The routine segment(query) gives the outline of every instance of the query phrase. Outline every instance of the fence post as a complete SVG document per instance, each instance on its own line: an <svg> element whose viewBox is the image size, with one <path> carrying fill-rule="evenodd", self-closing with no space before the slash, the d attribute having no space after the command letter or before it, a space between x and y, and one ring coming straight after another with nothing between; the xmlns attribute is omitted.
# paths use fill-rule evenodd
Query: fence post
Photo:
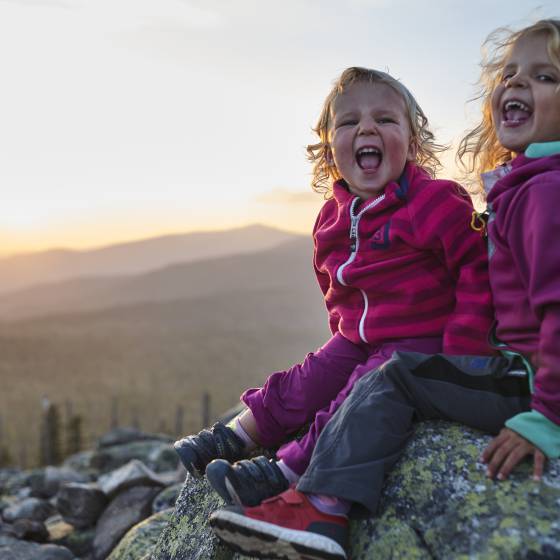
<svg viewBox="0 0 560 560"><path fill-rule="evenodd" d="M60 421L58 407L51 402L45 395L42 399L42 414L40 436L40 459L41 465L53 465L60 462Z"/></svg>
<svg viewBox="0 0 560 560"><path fill-rule="evenodd" d="M118 398L117 396L113 396L111 400L111 411L110 430L115 429L119 427L119 419L118 402Z"/></svg>

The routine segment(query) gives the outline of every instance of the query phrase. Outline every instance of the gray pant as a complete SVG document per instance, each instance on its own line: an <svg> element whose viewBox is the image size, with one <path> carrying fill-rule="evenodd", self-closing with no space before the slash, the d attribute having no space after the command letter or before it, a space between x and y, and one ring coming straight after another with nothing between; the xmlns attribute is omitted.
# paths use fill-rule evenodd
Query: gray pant
<svg viewBox="0 0 560 560"><path fill-rule="evenodd" d="M433 419L451 420L494 434L498 433L508 418L529 409L530 399L528 380L521 364L515 359L501 357L428 355L416 353L397 352L382 366L363 377L354 387L351 393L326 426L318 439L310 464L298 485L298 490L309 493L324 494L346 499L374 513L377 508L385 477L402 454L408 439L412 433L414 421Z"/></svg>

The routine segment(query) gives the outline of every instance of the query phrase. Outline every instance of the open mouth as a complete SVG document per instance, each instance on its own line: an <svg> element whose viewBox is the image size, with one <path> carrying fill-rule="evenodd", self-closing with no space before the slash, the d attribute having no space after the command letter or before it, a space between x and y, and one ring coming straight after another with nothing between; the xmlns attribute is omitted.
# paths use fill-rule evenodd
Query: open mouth
<svg viewBox="0 0 560 560"><path fill-rule="evenodd" d="M522 124L530 118L532 114L532 110L529 106L522 102L517 100L509 100L503 106L503 121L508 124L515 125Z"/></svg>
<svg viewBox="0 0 560 560"><path fill-rule="evenodd" d="M381 163L383 158L383 154L378 148L372 147L364 147L357 150L355 157L359 167L364 170L374 170L378 168Z"/></svg>

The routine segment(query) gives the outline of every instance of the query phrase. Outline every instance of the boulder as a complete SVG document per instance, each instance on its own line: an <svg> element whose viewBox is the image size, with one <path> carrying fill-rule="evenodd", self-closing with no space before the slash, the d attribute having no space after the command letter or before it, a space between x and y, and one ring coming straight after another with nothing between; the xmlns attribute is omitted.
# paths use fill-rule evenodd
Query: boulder
<svg viewBox="0 0 560 560"><path fill-rule="evenodd" d="M81 484L83 483L67 483L60 489L56 499L56 506L59 513L66 522L77 528L85 528L94 525L108 503L107 497L95 483Z"/></svg>
<svg viewBox="0 0 560 560"><path fill-rule="evenodd" d="M128 530L151 514L152 501L160 490L151 486L136 486L119 493L105 510L97 522L93 546L94 560L104 560Z"/></svg>
<svg viewBox="0 0 560 560"><path fill-rule="evenodd" d="M64 483L75 482L84 483L89 481L90 477L73 469L66 467L59 467L47 466L36 474L30 482L32 496L43 498L50 498L56 495L59 489Z"/></svg>
<svg viewBox="0 0 560 560"><path fill-rule="evenodd" d="M45 543L49 538L49 533L44 523L44 522L27 519L18 519L13 524L13 531L15 536L19 539L28 540L40 543Z"/></svg>
<svg viewBox="0 0 560 560"><path fill-rule="evenodd" d="M148 440L153 441L157 441L170 443L174 440L170 436L162 434L154 434L143 432L136 428L130 427L120 427L111 430L99 438L97 445L98 449L106 448L111 446L125 444L137 441L144 441Z"/></svg>
<svg viewBox="0 0 560 560"><path fill-rule="evenodd" d="M100 488L107 496L111 497L123 490L130 487L139 485L148 486L158 486L162 487L166 485L166 481L161 478L138 459L134 459L123 466L100 477L97 482Z"/></svg>
<svg viewBox="0 0 560 560"><path fill-rule="evenodd" d="M159 493L154 500L152 505L152 509L153 513L157 513L165 510L170 508L174 508L177 499L181 492L184 483L177 483L173 485L166 488Z"/></svg>
<svg viewBox="0 0 560 560"><path fill-rule="evenodd" d="M64 547L50 544L42 545L25 541L17 540L13 538L0 536L0 560L75 560L74 554Z"/></svg>
<svg viewBox="0 0 560 560"><path fill-rule="evenodd" d="M508 480L500 482L486 479L484 466L477 460L491 437L459 425L442 421L419 423L404 455L388 478L378 513L374 518L351 521L350 557L354 560L367 560L391 558L441 559L466 558L509 558L560 559L560 460L549 462L541 484L532 480L530 464L525 464L515 470ZM222 505L220 498L210 490L206 482L188 476L168 525L161 534L151 560L230 560L239 556L219 545L205 522L211 512Z"/></svg>
<svg viewBox="0 0 560 560"><path fill-rule="evenodd" d="M27 519L39 521L45 521L47 518L55 513L55 509L48 501L35 498L27 498L18 502L17 502L3 510L2 515L3 519L8 522L13 522L19 519Z"/></svg>
<svg viewBox="0 0 560 560"><path fill-rule="evenodd" d="M169 521L173 511L172 509L166 509L155 514L130 529L109 556L108 560L149 560L152 552L162 531Z"/></svg>
<svg viewBox="0 0 560 560"><path fill-rule="evenodd" d="M135 459L141 460L147 466L157 472L168 471L176 468L179 460L170 443L154 440L140 441L104 447L92 455L90 459L90 467L99 471L102 473L106 473L116 469Z"/></svg>

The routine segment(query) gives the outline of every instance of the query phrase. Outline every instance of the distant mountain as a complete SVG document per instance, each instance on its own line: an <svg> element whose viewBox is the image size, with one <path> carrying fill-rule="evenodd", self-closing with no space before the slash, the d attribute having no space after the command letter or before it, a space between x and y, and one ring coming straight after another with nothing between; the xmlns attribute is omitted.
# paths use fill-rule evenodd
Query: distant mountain
<svg viewBox="0 0 560 560"><path fill-rule="evenodd" d="M312 240L305 236L295 236L295 240L287 241L267 250L168 266L148 273L111 277L97 277L81 278L31 287L17 292L0 295L0 321L50 315L73 314L79 312L92 311L143 303L156 303L187 300L191 301L230 293L249 292L271 293L276 290L311 293L317 294L317 300L320 301L320 293L312 269ZM261 227L260 234L272 238L272 232Z"/></svg>
<svg viewBox="0 0 560 560"><path fill-rule="evenodd" d="M44 284L75 278L92 276L99 277L133 274L157 269L173 263L183 263L229 255L255 252L274 247L286 241L303 237L295 234L259 225L252 225L247 227L225 231L205 232L171 235L124 243L83 251L59 249L42 252L23 254L0 258L0 294L4 294L39 284Z"/></svg>

